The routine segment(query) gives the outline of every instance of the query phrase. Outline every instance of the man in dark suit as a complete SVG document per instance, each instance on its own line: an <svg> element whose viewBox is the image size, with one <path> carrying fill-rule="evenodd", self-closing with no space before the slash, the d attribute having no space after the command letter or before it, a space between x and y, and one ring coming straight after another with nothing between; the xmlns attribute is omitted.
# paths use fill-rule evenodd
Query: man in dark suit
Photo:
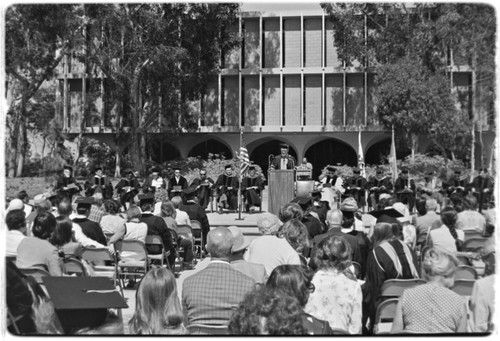
<svg viewBox="0 0 500 341"><path fill-rule="evenodd" d="M234 239L230 230L226 227L219 227L208 232L207 241L207 249L210 254L211 258L210 264L204 269L185 279L182 288L182 304L185 317L184 320L187 325L196 324L219 326L227 326L234 311L242 300L245 294L254 289L255 285L255 280L232 268L229 262Z"/></svg>
<svg viewBox="0 0 500 341"><path fill-rule="evenodd" d="M185 203L179 205L179 210L186 212L188 215L190 220L196 220L200 222L202 229L203 241L206 241L207 235L210 230L210 224L206 213L204 209L196 202L194 197L195 195L195 188L188 188L183 191L185 200ZM202 248L205 248L204 244Z"/></svg>
<svg viewBox="0 0 500 341"><path fill-rule="evenodd" d="M271 164L271 168L279 170L284 169L295 169L297 163L294 157L288 154L289 150L289 146L286 144L280 144L280 155L274 158Z"/></svg>
<svg viewBox="0 0 500 341"><path fill-rule="evenodd" d="M88 219L92 205L95 201L93 197L79 197L74 201L77 205L77 215L72 219L73 223L78 224L81 228L82 231L85 236L103 245L107 245L107 241L103 231L99 224L95 222Z"/></svg>
<svg viewBox="0 0 500 341"><path fill-rule="evenodd" d="M174 176L169 180L169 184L168 188L169 196L170 199L175 196L181 194L183 190L187 188L188 186L187 180L181 174L181 169L177 167L175 168L174 169Z"/></svg>
<svg viewBox="0 0 500 341"><path fill-rule="evenodd" d="M344 237L351 247L351 260L357 262L361 265L362 260L361 255L360 249L358 243L357 238L351 235L342 232L341 228L341 224L343 220L343 213L339 210L330 210L327 214L327 218L328 232L315 236L313 240L313 246L310 259L309 266L314 270L318 267L314 262L314 256L317 252L318 244L323 240L333 235L341 236Z"/></svg>
<svg viewBox="0 0 500 341"><path fill-rule="evenodd" d="M233 173L231 165L225 165L225 173L220 175L215 183L215 187L218 192L219 198L218 205L221 213L223 208L228 208L236 211L238 204L238 191L239 181L237 177Z"/></svg>
<svg viewBox="0 0 500 341"><path fill-rule="evenodd" d="M170 251L170 255L167 260L173 269L175 262L175 257L176 253L173 244L172 236L163 218L152 214L155 202L153 193L148 193L140 196L139 197L142 214L140 221L146 223L147 227L147 235L157 235L161 238L166 251ZM155 254L161 254L161 248L159 248L155 245L147 245L148 253Z"/></svg>

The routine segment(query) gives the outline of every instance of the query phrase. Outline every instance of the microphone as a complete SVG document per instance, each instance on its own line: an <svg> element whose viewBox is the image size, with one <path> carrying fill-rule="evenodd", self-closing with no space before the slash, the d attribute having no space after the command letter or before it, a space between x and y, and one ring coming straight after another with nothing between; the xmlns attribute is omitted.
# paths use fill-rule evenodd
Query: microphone
<svg viewBox="0 0 500 341"><path fill-rule="evenodd" d="M275 157L275 155L274 154L270 154L268 157L268 168L271 168L272 163Z"/></svg>

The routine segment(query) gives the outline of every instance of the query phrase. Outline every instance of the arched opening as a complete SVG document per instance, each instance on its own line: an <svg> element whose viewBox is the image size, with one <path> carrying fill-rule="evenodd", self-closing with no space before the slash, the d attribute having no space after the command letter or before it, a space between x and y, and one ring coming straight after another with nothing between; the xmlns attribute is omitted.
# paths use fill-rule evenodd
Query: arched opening
<svg viewBox="0 0 500 341"><path fill-rule="evenodd" d="M321 173L322 168L329 164L334 165L340 164L342 165L357 166L357 155L355 150L347 144L335 139L328 139L319 142L309 147L305 154L305 156L309 162L313 165L313 179L317 179Z"/></svg>
<svg viewBox="0 0 500 341"><path fill-rule="evenodd" d="M365 154L365 165L378 165L386 162L390 151L391 139L389 138L376 143L369 148L368 149Z"/></svg>
<svg viewBox="0 0 500 341"><path fill-rule="evenodd" d="M226 159L232 159L233 155L232 151L223 143L214 139L210 139L200 143L194 146L190 151L188 155L190 157L195 157L200 156L206 160L209 153L216 154L224 154L226 157Z"/></svg>
<svg viewBox="0 0 500 341"><path fill-rule="evenodd" d="M266 178L267 178L267 172L269 168L269 157L271 154L275 156L280 155L280 143L284 142L276 139L272 139L259 145L251 152L250 156L250 160L254 163L260 166ZM297 154L293 147L290 146L289 153L291 155L296 159L297 158Z"/></svg>
<svg viewBox="0 0 500 341"><path fill-rule="evenodd" d="M158 164L162 164L168 161L177 159L181 157L179 150L169 142L165 141L160 137L156 137L151 139L148 144L147 152L149 159L153 161Z"/></svg>

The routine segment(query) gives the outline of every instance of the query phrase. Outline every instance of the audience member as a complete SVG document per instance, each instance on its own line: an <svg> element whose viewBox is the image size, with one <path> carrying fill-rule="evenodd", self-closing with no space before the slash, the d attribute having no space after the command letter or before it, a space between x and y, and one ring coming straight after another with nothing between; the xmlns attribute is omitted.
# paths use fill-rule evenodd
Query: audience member
<svg viewBox="0 0 500 341"><path fill-rule="evenodd" d="M141 222L142 215L141 211L137 206L131 205L126 212L127 220L125 224L125 228L126 232L124 236L123 235L123 240L137 240L146 243L146 237L148 233L148 226L145 222Z"/></svg>
<svg viewBox="0 0 500 341"><path fill-rule="evenodd" d="M478 333L493 332L495 328L494 324L496 296L495 277L495 272L496 254L494 250L483 257L483 260L485 264L485 277L479 279L475 281L470 299L470 316L468 325L471 332Z"/></svg>
<svg viewBox="0 0 500 341"><path fill-rule="evenodd" d="M33 226L33 236L24 238L20 243L17 250L16 266L20 269L39 267L48 271L53 276L62 276L62 263L59 257L57 248L53 245L48 240L52 235L56 226L56 218L50 213L43 213L36 216Z"/></svg>
<svg viewBox="0 0 500 341"><path fill-rule="evenodd" d="M478 206L477 199L474 195L470 194L465 197L463 201L464 206L464 210L457 215L456 229L464 231L473 231L483 233L486 225L486 219L483 214L479 213L477 210Z"/></svg>
<svg viewBox="0 0 500 341"><path fill-rule="evenodd" d="M194 255L193 250L193 238L187 238L179 234L176 243L177 242L178 246L184 250L184 255L183 265L184 269L188 270L193 268ZM164 220L168 228L177 232L178 227L175 220L177 212L173 205L171 201L164 201L161 206L161 211L160 215Z"/></svg>
<svg viewBox="0 0 500 341"><path fill-rule="evenodd" d="M24 206L24 208L23 209L26 214L26 218L27 217L33 212L34 208L34 206L29 203L30 198L28 194L25 190L21 190L17 195L17 199L19 199L23 202Z"/></svg>
<svg viewBox="0 0 500 341"><path fill-rule="evenodd" d="M26 236L26 218L24 210L20 209L15 209L17 210L12 210L7 213L5 220L8 230L6 234L6 256L11 257L17 256L17 249L20 243Z"/></svg>
<svg viewBox="0 0 500 341"><path fill-rule="evenodd" d="M211 257L210 264L204 269L185 279L183 283L182 294L182 301L186 325L195 324L201 324L219 326L226 326L229 322L231 315L238 305L243 299L245 294L250 291L255 287L255 281L242 273L232 268L229 263L233 242L233 238L229 229L225 227L219 227L208 232L207 241L207 249Z"/></svg>
<svg viewBox="0 0 500 341"><path fill-rule="evenodd" d="M243 255L248 247L250 243L248 240L246 240L243 234L237 226L229 226L228 229L230 230L233 237L233 244L231 250L230 264L232 268L242 273L255 280L256 283L265 283L266 277L266 271L264 265L248 262L244 260Z"/></svg>
<svg viewBox="0 0 500 341"><path fill-rule="evenodd" d="M427 199L425 202L425 207L426 213L421 216L416 218L416 222L415 226L417 231L417 245L425 246L428 233L431 227L432 226L440 222L440 216L436 213L438 206L436 199Z"/></svg>
<svg viewBox="0 0 500 341"><path fill-rule="evenodd" d="M403 293L396 308L396 315L392 327L391 333L409 332L414 333L453 333L466 332L467 320L467 314L466 299L449 289L454 285L455 273L458 263L457 259L453 255L431 247L424 255L422 266L423 276L427 283L411 288L406 289Z"/></svg>
<svg viewBox="0 0 500 341"><path fill-rule="evenodd" d="M263 212L257 219L256 224L259 230L262 235L275 235L279 229L281 225L281 221L279 220L277 216L269 212Z"/></svg>
<svg viewBox="0 0 500 341"><path fill-rule="evenodd" d="M136 292L135 312L129 322L129 328L130 334L136 335L181 334L188 334L183 322L183 314L177 291L176 279L172 272L165 268L156 268L151 270L144 276L140 282Z"/></svg>
<svg viewBox="0 0 500 341"><path fill-rule="evenodd" d="M180 209L180 207L182 203L182 198L179 196L175 196L171 199L172 205L173 203L175 210L176 208L176 215L175 220L178 226L181 226L186 225L191 226L191 221L189 215L184 211Z"/></svg>
<svg viewBox="0 0 500 341"><path fill-rule="evenodd" d="M351 334L361 334L362 330L362 294L361 287L355 276L350 269L351 261L351 252L349 243L342 236L330 236L319 243L315 258L318 269L312 280L315 290L310 296L306 306L305 311L319 319L325 320L329 322L331 328L344 330Z"/></svg>
<svg viewBox="0 0 500 341"><path fill-rule="evenodd" d="M456 229L457 216L457 212L451 207L446 207L441 211L441 216L442 226L436 229L430 230L428 238L428 244L436 248L439 248L449 253L456 253L457 251L461 251L464 239L464 231Z"/></svg>
<svg viewBox="0 0 500 341"><path fill-rule="evenodd" d="M154 196L151 192L146 194L139 196L140 203L140 207L142 211L142 215L139 221L146 223L148 227L147 235L158 235L162 240L165 251L169 251L168 261L172 269L175 264L176 253L174 249L172 237L164 220L160 217L153 215L152 211L154 206ZM148 253L155 254L161 254L161 246L155 245L147 245Z"/></svg>
<svg viewBox="0 0 500 341"><path fill-rule="evenodd" d="M307 267L307 260L304 255L304 252L309 249L309 245L308 232L306 226L300 221L296 219L293 219L283 224L278 232L277 236L280 237L280 236L285 238L292 248L296 251L299 256L300 261L303 266Z"/></svg>
<svg viewBox="0 0 500 341"><path fill-rule="evenodd" d="M402 226L403 241L407 244L410 248L415 249L417 239L415 226L411 224L410 214L408 208L404 204L400 202L393 203L393 208L399 212L403 216L397 218Z"/></svg>
<svg viewBox="0 0 500 341"><path fill-rule="evenodd" d="M9 314L11 314L19 331L14 328L14 324L10 323L7 327L9 332L15 335L20 335L33 334L37 332L33 314L33 308L32 308L34 301L26 276L20 271L12 261L7 260L6 263L5 279L6 291L6 301L5 301ZM24 214L24 210L20 212Z"/></svg>
<svg viewBox="0 0 500 341"><path fill-rule="evenodd" d="M120 208L120 204L116 201L111 199L107 199L104 203L106 214L102 216L100 222L100 226L102 229L104 234L108 236L108 243L113 244L117 241L123 238L126 232L126 228L125 226L126 220L119 214Z"/></svg>
<svg viewBox="0 0 500 341"><path fill-rule="evenodd" d="M257 222L258 228L263 234L263 235L254 239L250 244L247 251L244 255L244 259L250 262L264 265L267 274L270 274L276 266L284 264L293 264L300 265L301 261L298 254L281 234L277 235L280 227L278 218L270 213L263 213L261 218Z"/></svg>
<svg viewBox="0 0 500 341"><path fill-rule="evenodd" d="M83 232L81 226L73 221L72 228L74 235L76 241L81 243L83 247L87 247L106 248L106 244L102 244L86 236ZM69 199L65 198L60 201L57 209L59 216L65 216L71 219L73 208Z"/></svg>
<svg viewBox="0 0 500 341"><path fill-rule="evenodd" d="M303 267L295 265L280 265L273 270L266 284L267 287L274 289L281 290L289 296L297 299L301 308L304 309L308 301L311 292L314 292L315 288L313 284L311 283L313 275L312 271L308 270ZM302 322L309 335L330 335L334 333L327 321L320 320L302 310Z"/></svg>
<svg viewBox="0 0 500 341"><path fill-rule="evenodd" d="M94 197L94 202L91 207L88 218L90 220L100 224L102 218L106 213L105 208L103 204L103 194L99 192L92 195L93 199Z"/></svg>
<svg viewBox="0 0 500 341"><path fill-rule="evenodd" d="M245 295L244 299L238 306L229 323L229 333L235 335L307 335L307 329L303 326L302 319L303 313L301 308L297 299L285 294L280 290L270 288L263 286Z"/></svg>
<svg viewBox="0 0 500 341"><path fill-rule="evenodd" d="M375 318L376 307L380 301L379 298L380 289L384 281L395 278L404 279L419 278L417 267L417 258L412 250L403 242L395 237L393 226L389 223L377 223L374 229L373 240L373 249L369 254L367 261L367 272L365 278L365 283L362 288L363 290L363 301L364 305L363 312L363 326L369 317L371 322L367 332L371 333L373 329L373 322Z"/></svg>
<svg viewBox="0 0 500 341"><path fill-rule="evenodd" d="M341 224L343 219L342 211L337 209L328 211L326 221L329 229L326 233L319 235L314 238L309 265L311 269L316 270L317 266L315 263L315 255L317 251L318 246L321 241L333 235L340 236L344 237L351 247L351 259L356 262L360 264L363 262L360 251L357 238L349 234L343 233L341 228Z"/></svg>
<svg viewBox="0 0 500 341"><path fill-rule="evenodd" d="M74 257L78 258L82 256L83 250L81 243L73 241L73 234L72 230L73 224L69 218L65 216L57 216L56 219L56 225L51 237L49 239L50 243L58 248L63 253L64 257Z"/></svg>
<svg viewBox="0 0 500 341"><path fill-rule="evenodd" d="M186 200L185 204L180 204L178 209L187 213L190 220L194 220L198 221L201 225L203 240L206 241L207 235L210 230L210 224L206 213L204 208L195 201L195 188L187 188L183 190ZM205 248L204 244L202 248Z"/></svg>
<svg viewBox="0 0 500 341"><path fill-rule="evenodd" d="M77 215L71 220L80 226L82 231L88 238L92 239L102 245L107 245L107 241L102 229L100 228L99 224L95 222L88 219L90 212L91 205L95 200L91 197L78 197L75 202L77 205L77 209L76 207Z"/></svg>

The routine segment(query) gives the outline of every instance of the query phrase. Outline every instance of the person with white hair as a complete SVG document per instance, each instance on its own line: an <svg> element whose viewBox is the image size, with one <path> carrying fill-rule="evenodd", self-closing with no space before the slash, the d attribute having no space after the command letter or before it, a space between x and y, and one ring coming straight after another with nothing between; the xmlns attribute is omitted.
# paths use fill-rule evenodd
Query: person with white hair
<svg viewBox="0 0 500 341"><path fill-rule="evenodd" d="M425 244L428 233L432 225L439 224L440 220L440 216L436 212L438 208L438 202L434 199L427 199L425 205L427 213L421 216L416 218L416 223L415 223L417 234L417 245Z"/></svg>
<svg viewBox="0 0 500 341"><path fill-rule="evenodd" d="M266 216L260 219L258 225L260 224L259 230L264 230L264 235L256 238L251 242L244 256L244 259L253 263L263 264L266 269L266 273L270 274L275 267L282 264L293 264L300 265L301 263L299 255L289 243L284 236L277 237L277 234L280 227L274 219L269 213L264 213Z"/></svg>

